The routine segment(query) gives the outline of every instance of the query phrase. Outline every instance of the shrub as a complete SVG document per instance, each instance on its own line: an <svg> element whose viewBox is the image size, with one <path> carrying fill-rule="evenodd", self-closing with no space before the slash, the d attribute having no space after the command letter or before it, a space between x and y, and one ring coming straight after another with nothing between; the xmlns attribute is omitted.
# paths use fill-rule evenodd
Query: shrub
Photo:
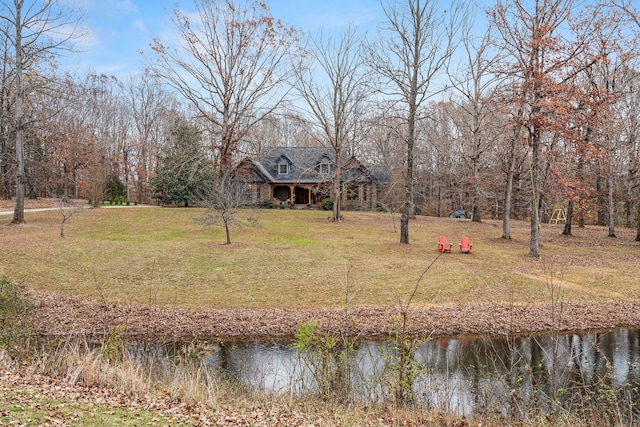
<svg viewBox="0 0 640 427"><path fill-rule="evenodd" d="M123 361L126 355L126 346L123 338L126 327L122 324L115 327L115 328L107 338L107 339L102 342L101 349L102 354L110 361Z"/></svg>
<svg viewBox="0 0 640 427"><path fill-rule="evenodd" d="M324 198L321 203L324 210L333 210L333 199L331 198Z"/></svg>
<svg viewBox="0 0 640 427"><path fill-rule="evenodd" d="M106 197L107 197L111 204L121 204L125 197L125 187L117 174L111 174L107 179L104 189L104 193Z"/></svg>
<svg viewBox="0 0 640 427"><path fill-rule="evenodd" d="M314 321L299 323L293 343L293 347L299 352L301 359L309 368L317 385L320 397L324 400L334 400L343 402L349 398L349 393L352 388L350 382L352 368L356 351L354 343L338 335L324 332Z"/></svg>
<svg viewBox="0 0 640 427"><path fill-rule="evenodd" d="M258 207L262 209L271 209L275 207L275 206L272 200L268 199L262 199L262 200L258 202Z"/></svg>
<svg viewBox="0 0 640 427"><path fill-rule="evenodd" d="M383 202L378 201L376 205L376 211L381 212L388 212L387 208Z"/></svg>

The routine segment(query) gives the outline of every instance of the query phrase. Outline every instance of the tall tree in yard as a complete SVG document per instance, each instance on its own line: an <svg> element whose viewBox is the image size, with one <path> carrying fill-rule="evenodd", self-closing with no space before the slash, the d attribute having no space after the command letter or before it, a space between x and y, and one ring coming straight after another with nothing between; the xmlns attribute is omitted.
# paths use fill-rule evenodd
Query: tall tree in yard
<svg viewBox="0 0 640 427"><path fill-rule="evenodd" d="M624 109L626 112L623 116L623 136L628 145L628 150L630 157L628 164L629 169L627 178L629 187L628 193L633 193L635 188L637 208L636 217L636 241L640 241L640 195L638 195L638 189L640 189L640 176L638 176L638 166L640 166L640 148L638 148L640 137L640 114L638 113L640 101L637 96L638 92L638 68L636 64L635 70L627 69L625 73L627 89L631 89L625 91ZM615 9L621 11L625 19L634 27L635 31L629 32L635 35L635 42L637 47L637 42L640 37L640 12L633 0L614 0L610 3ZM632 217L631 210L631 200L627 200L628 212L627 218ZM636 46L635 51L638 51Z"/></svg>
<svg viewBox="0 0 640 427"><path fill-rule="evenodd" d="M627 168L626 175L626 193L627 199L625 203L626 217L628 226L633 224L635 216L636 230L636 241L640 241L640 198L638 194L638 189L640 189L640 71L637 69L627 68L623 74L625 79L622 84L626 87L621 91L625 94L620 101L620 109L619 107L622 138L626 145L627 153L627 158L624 163ZM633 208L635 202L635 211Z"/></svg>
<svg viewBox="0 0 640 427"><path fill-rule="evenodd" d="M141 73L130 76L125 86L127 102L131 111L135 136L136 156L135 164L137 181L137 192L139 201L147 202L149 198L151 174L157 165L160 141L164 138L162 134L168 124L171 110L176 108L176 101L163 89L159 80L153 77L149 70L145 70Z"/></svg>
<svg viewBox="0 0 640 427"><path fill-rule="evenodd" d="M619 166L626 162L621 159L627 158L628 136L632 140L636 129L629 131L625 117L626 110L624 103L629 87L633 87L634 72L629 73L629 68L639 56L635 51L635 39L627 37L628 29L618 15L617 11L605 10L599 13L599 17L592 29L593 40L586 49L583 61L589 65L581 77L583 88L576 104L586 106L579 109L579 117L585 117L582 121L573 119L573 123L580 123L583 137L578 138L581 164L598 157L604 168L607 185L607 213L608 237L615 237L616 191L616 181L620 173Z"/></svg>
<svg viewBox="0 0 640 427"><path fill-rule="evenodd" d="M182 205L187 206L203 202L208 199L214 188L213 164L206 154L202 142L202 132L195 126L189 123L183 118L177 118L169 131L166 144L160 155L155 177L151 179L151 183L160 202L165 205Z"/></svg>
<svg viewBox="0 0 640 427"><path fill-rule="evenodd" d="M11 60L13 67L13 83L14 109L13 124L15 136L16 164L16 200L12 224L24 224L25 172L24 136L25 118L24 104L26 96L35 89L30 83L29 73L34 72L38 66L48 64L56 53L70 48L72 39L80 34L75 30L79 20L74 19L76 11L65 6L67 3L57 0L0 0L0 29L2 37L9 41L8 45L13 54Z"/></svg>
<svg viewBox="0 0 640 427"><path fill-rule="evenodd" d="M539 206L541 199L541 167L543 159L545 142L551 139L552 135L567 127L567 123L558 120L564 114L555 114L564 108L566 99L562 99L556 95L570 93L568 86L574 85L574 77L588 66L578 60L581 53L589 43L588 31L581 32L590 28L590 22L582 22L583 28L572 26L569 20L575 5L573 0L536 0L532 3L522 0L505 1L499 0L490 11L490 15L500 35L498 42L509 55L510 59L506 73L520 82L514 93L514 100L518 106L513 110L521 112L512 118L516 125L524 129L531 158L531 184L532 188L531 215L530 256L537 258L540 254L540 225Z"/></svg>
<svg viewBox="0 0 640 427"><path fill-rule="evenodd" d="M3 62L0 71L0 176L3 185L0 190L2 199L10 200L12 192L10 175L11 173L9 147L9 142L11 130L10 121L11 101L10 103L11 89L11 76L9 41L5 36L0 41L0 46ZM3 30L0 34L4 34Z"/></svg>
<svg viewBox="0 0 640 427"><path fill-rule="evenodd" d="M471 207L473 214L473 221L481 222L481 178L480 173L483 168L482 157L495 140L496 128L491 129L491 125L497 122L496 117L497 104L494 100L499 76L495 72L501 57L499 51L492 50L492 31L490 27L477 44L470 33L465 37L463 44L466 57L463 65L456 69L450 71L450 78L455 95L452 101L458 106L460 114L456 115L456 121L462 135L463 157L470 169Z"/></svg>
<svg viewBox="0 0 640 427"><path fill-rule="evenodd" d="M209 122L213 135L213 150L218 162L221 175L228 173L232 167L238 144L255 124L267 117L282 101L285 93L282 89L290 70L287 61L290 48L296 41L297 33L273 17L264 2L255 0L195 0L196 14L189 14L179 7L174 10L173 22L178 33L179 43L174 46L173 41L153 40L151 47L155 54L155 61L150 65L150 69L184 97L196 110L201 118Z"/></svg>
<svg viewBox="0 0 640 427"><path fill-rule="evenodd" d="M383 80L385 95L394 99L402 115L403 129L402 133L406 150L405 167L404 204L402 210L400 243L409 244L409 218L414 214L414 177L415 167L414 160L417 130L417 122L421 119L420 112L426 101L439 91L435 86L435 79L443 72L457 45L457 39L466 23L466 7L462 1L457 0L447 3L446 10L442 8L443 4L435 0L409 0L382 4L386 20L382 25L378 44L368 55L371 66Z"/></svg>
<svg viewBox="0 0 640 427"><path fill-rule="evenodd" d="M367 96L367 76L364 72L362 45L364 36L358 36L354 27L349 27L340 36L332 36L322 31L316 36L307 38L307 57L303 57L303 62L294 68L294 86L304 101L310 120L318 131L323 145L331 149L334 156L334 168L331 172L333 207L332 221L341 221L341 182L343 165L347 161L349 142L353 138L362 115L361 108ZM327 81L323 85L320 81Z"/></svg>

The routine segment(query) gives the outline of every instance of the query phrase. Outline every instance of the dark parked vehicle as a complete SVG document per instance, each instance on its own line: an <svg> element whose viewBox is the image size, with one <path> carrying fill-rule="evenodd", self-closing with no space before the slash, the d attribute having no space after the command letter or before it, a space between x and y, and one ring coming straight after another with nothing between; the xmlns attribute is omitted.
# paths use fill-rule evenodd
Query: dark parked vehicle
<svg viewBox="0 0 640 427"><path fill-rule="evenodd" d="M472 219L473 215L473 211L463 210L456 210L449 215L450 218L467 218Z"/></svg>

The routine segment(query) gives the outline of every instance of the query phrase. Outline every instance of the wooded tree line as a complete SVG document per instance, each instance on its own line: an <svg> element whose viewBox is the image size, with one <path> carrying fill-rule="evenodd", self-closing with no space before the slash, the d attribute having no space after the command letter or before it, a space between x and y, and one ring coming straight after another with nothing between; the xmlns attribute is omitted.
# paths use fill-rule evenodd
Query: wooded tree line
<svg viewBox="0 0 640 427"><path fill-rule="evenodd" d="M571 0L498 0L484 11L460 1L408 0L382 2L384 17L376 31L366 32L352 25L341 32L304 32L274 18L264 2L252 0L194 0L195 15L175 9L172 20L177 39L154 39L141 59L141 71L122 79L98 73L72 74L57 67L57 56L73 51L79 13L57 0L0 0L0 48L5 62L0 74L0 169L2 198L16 198L15 223L23 222L24 197L88 198L97 204L107 196L108 182L121 181L124 201L191 204L218 194L238 161L269 146L326 146L337 158L333 178L334 220L340 220L341 164L353 155L365 163L389 165L393 179L385 205L402 214L400 242L409 244L409 218L416 213L443 216L459 209L473 212L473 220L502 219L504 238L510 238L510 218L531 220L531 256L539 256L539 227L560 205L568 209L566 233L570 234L572 222L607 224L612 238L618 225L637 226L640 240L640 183L638 173L640 154L640 21L629 0L578 2Z"/></svg>

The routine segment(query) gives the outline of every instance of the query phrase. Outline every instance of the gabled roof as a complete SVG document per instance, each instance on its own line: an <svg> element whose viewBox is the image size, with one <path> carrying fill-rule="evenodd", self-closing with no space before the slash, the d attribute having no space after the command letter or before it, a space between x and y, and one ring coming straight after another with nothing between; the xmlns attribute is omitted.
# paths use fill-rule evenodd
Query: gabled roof
<svg viewBox="0 0 640 427"><path fill-rule="evenodd" d="M314 184L328 181L327 175L319 174L318 165L327 162L334 163L335 156L331 151L323 147L270 147L263 149L260 159L245 159L238 167L246 167L248 163L253 165L255 182L261 182L291 184ZM367 181L371 179L382 184L389 183L389 174L388 167L376 167L375 172L354 158L345 159L348 168L353 168L345 171L345 178L357 181ZM279 161L285 157L290 164L288 174L279 174L277 169ZM386 169L386 173L382 172Z"/></svg>
<svg viewBox="0 0 640 427"><path fill-rule="evenodd" d="M325 147L271 147L263 149L261 158L253 161L272 179L272 183L317 183L325 180L318 172L316 167L322 160L325 157L333 161L333 157ZM279 160L284 157L290 161L289 173L285 175L278 173L277 167Z"/></svg>

